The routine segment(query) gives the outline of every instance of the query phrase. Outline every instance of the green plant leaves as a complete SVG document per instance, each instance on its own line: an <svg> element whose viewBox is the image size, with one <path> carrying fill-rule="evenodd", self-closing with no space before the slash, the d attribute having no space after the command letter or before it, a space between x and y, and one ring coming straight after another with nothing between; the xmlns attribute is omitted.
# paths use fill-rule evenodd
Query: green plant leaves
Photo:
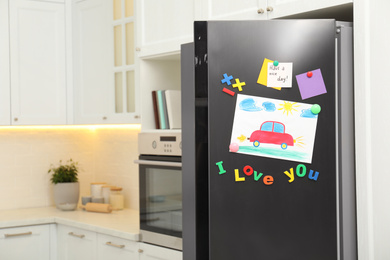
<svg viewBox="0 0 390 260"><path fill-rule="evenodd" d="M53 166L55 165L51 165L51 167L48 171L48 173L52 173L51 181L53 184L62 183L74 182L78 182L78 178L77 176L79 171L78 166L77 167L78 162L74 162L72 159L68 160L66 164L62 164L62 160L60 160L58 168Z"/></svg>

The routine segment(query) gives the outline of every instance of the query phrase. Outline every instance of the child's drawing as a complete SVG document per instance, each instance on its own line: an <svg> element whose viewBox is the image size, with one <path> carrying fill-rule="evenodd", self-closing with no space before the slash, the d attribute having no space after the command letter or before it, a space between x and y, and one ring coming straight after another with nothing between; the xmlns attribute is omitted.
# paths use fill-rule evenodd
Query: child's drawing
<svg viewBox="0 0 390 260"><path fill-rule="evenodd" d="M311 163L318 115L314 115L311 111L312 104L307 104L267 98L238 94L232 131L231 144L235 143L239 145L238 153L302 162Z"/></svg>

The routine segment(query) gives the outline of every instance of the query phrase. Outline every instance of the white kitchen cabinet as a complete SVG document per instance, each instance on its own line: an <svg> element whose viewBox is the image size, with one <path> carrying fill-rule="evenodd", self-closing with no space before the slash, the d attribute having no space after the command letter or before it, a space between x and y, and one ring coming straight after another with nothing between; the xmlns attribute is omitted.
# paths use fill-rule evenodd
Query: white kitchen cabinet
<svg viewBox="0 0 390 260"><path fill-rule="evenodd" d="M21 125L62 124L66 124L66 71L65 67L66 63L65 58L66 54L65 41L65 4L58 1L43 1L13 0L9 3L10 49L10 69L11 91L11 124L16 125Z"/></svg>
<svg viewBox="0 0 390 260"><path fill-rule="evenodd" d="M139 260L138 254L139 256L138 249L138 242L128 240L112 236L101 234L97 234L97 260L113 260L111 259L120 260Z"/></svg>
<svg viewBox="0 0 390 260"><path fill-rule="evenodd" d="M0 125L10 125L10 79L9 56L9 25L8 4L8 0L0 0L0 62Z"/></svg>
<svg viewBox="0 0 390 260"><path fill-rule="evenodd" d="M197 0L167 0L163 1L159 0L137 0L137 20L138 24L137 45L139 49L139 56L141 57L165 54L175 52L179 52L181 44L193 41L193 21L199 16L200 6L196 4Z"/></svg>
<svg viewBox="0 0 390 260"><path fill-rule="evenodd" d="M354 0L314 0L316 1L310 0L267 0L267 6L266 4L268 10L267 15L268 13L268 19L278 18L281 17L298 14L317 10L332 7L336 7L341 6L345 4L352 4Z"/></svg>
<svg viewBox="0 0 390 260"><path fill-rule="evenodd" d="M228 1L224 0L200 0L201 10L201 19L206 20L250 20L267 19L267 0L246 0L236 1L232 0Z"/></svg>
<svg viewBox="0 0 390 260"><path fill-rule="evenodd" d="M58 260L96 260L97 254L97 234L94 232L78 228L71 227L63 225L57 225L57 236Z"/></svg>
<svg viewBox="0 0 390 260"><path fill-rule="evenodd" d="M78 0L73 2L73 60L74 96L74 123L79 124L131 123L139 123L139 118L137 104L135 85L134 64L130 65L131 69L127 68L118 71L114 66L114 61L116 57L116 45L114 49L114 34L116 33L113 19L113 0L88 0L82 1ZM123 38L121 29L119 46L125 45L128 40L126 29L132 29L127 27L123 29ZM132 55L123 54L124 60ZM136 51L132 48L133 53Z"/></svg>
<svg viewBox="0 0 390 260"><path fill-rule="evenodd" d="M140 256L139 260L182 260L183 256L181 251L174 250L148 244L143 243L139 243L140 252Z"/></svg>
<svg viewBox="0 0 390 260"><path fill-rule="evenodd" d="M10 228L0 229L0 259L33 259L46 260L55 259L55 255L51 254L51 243L55 243L55 237L52 237L53 229L55 229L55 224L51 225L41 225L21 227Z"/></svg>
<svg viewBox="0 0 390 260"><path fill-rule="evenodd" d="M201 19L206 20L249 20L270 19L293 15L331 7L335 7L347 4L351 4L354 0L318 0L314 1L310 0L248 0L236 1L232 0L228 1L220 0L202 0L198 3L201 5Z"/></svg>

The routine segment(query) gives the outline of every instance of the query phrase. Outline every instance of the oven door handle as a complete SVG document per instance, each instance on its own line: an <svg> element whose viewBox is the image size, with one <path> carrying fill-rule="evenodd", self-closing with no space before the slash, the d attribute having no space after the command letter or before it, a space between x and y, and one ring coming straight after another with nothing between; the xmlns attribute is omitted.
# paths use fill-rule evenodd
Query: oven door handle
<svg viewBox="0 0 390 260"><path fill-rule="evenodd" d="M180 162L173 162L161 161L143 160L136 160L133 162L141 165L145 165L162 166L180 167L182 167L182 163Z"/></svg>

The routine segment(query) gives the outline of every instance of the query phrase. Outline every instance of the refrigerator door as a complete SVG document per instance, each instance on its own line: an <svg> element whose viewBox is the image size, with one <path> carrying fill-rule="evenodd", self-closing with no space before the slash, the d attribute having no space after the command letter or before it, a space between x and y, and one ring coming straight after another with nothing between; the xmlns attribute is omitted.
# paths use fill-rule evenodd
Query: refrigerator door
<svg viewBox="0 0 390 260"><path fill-rule="evenodd" d="M209 176L209 260L265 259L269 260L278 259L320 260L339 259L338 187L337 100L336 77L336 24L334 20L272 20L274 21L195 22L195 60L201 60L207 63L207 73L203 74L207 79L208 94ZM279 62L281 68L288 70L292 63L291 85L279 90L258 83L261 70L265 59ZM304 90L302 80L299 86L296 76L311 71L317 74L319 68L323 79L313 83L313 88L325 87L325 91L316 89L316 95L310 97L311 89ZM294 122L290 122L293 116L303 115L307 112L302 109L319 103L321 110L318 116L308 115L315 118L316 123L307 123L299 118ZM303 136L289 136L289 130L303 131ZM200 82L202 77L195 66L195 82ZM310 156L300 158L300 145ZM254 112L240 114L238 110ZM208 50L198 54L197 50ZM268 83L271 77L268 73Z"/></svg>

